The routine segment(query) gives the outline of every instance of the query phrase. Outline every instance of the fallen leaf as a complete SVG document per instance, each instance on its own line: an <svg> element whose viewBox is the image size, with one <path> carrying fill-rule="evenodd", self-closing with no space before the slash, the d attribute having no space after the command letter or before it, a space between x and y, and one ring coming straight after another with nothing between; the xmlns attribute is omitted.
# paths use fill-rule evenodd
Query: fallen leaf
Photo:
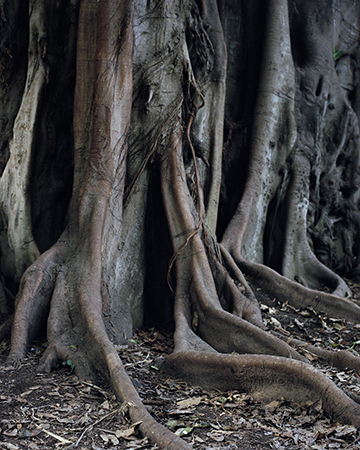
<svg viewBox="0 0 360 450"><path fill-rule="evenodd" d="M177 404L181 410L182 409L189 408L189 407L199 405L202 399L201 397L192 397L194 398L190 398L182 400L177 402Z"/></svg>
<svg viewBox="0 0 360 450"><path fill-rule="evenodd" d="M108 410L110 409L110 404L108 400L106 400L100 405L101 407L102 408Z"/></svg>
<svg viewBox="0 0 360 450"><path fill-rule="evenodd" d="M281 404L281 402L275 400L270 403L264 406L264 409L267 414L272 414Z"/></svg>
<svg viewBox="0 0 360 450"><path fill-rule="evenodd" d="M131 425L130 427L118 430L115 432L115 436L118 438L125 438L130 436L135 433L135 429L140 423L141 425L141 421L140 421Z"/></svg>
<svg viewBox="0 0 360 450"><path fill-rule="evenodd" d="M167 422L167 426L171 428L176 429L174 428L184 427L185 425L183 421L172 419L174 420L170 420Z"/></svg>
<svg viewBox="0 0 360 450"><path fill-rule="evenodd" d="M272 325L273 323L273 326L278 328L282 328L281 324L275 317L271 317L271 320L270 318Z"/></svg>
<svg viewBox="0 0 360 450"><path fill-rule="evenodd" d="M16 445L6 442L2 442L2 446L3 444L7 449L12 450L16 450L20 448Z"/></svg>
<svg viewBox="0 0 360 450"><path fill-rule="evenodd" d="M208 436L212 439L218 442L220 442L224 441L225 437L225 436L221 434L215 433L209 432L211 433L207 433L207 437Z"/></svg>
<svg viewBox="0 0 360 450"><path fill-rule="evenodd" d="M314 361L318 360L318 356L310 352L303 347L300 347L299 350L299 352L303 354L309 361Z"/></svg>
<svg viewBox="0 0 360 450"><path fill-rule="evenodd" d="M194 424L194 428L205 428L210 427L209 423L208 423L205 421L199 421L201 422L197 422Z"/></svg>
<svg viewBox="0 0 360 450"><path fill-rule="evenodd" d="M20 438L25 438L32 437L36 436L41 433L42 430L38 429L29 430L25 429L19 431L18 436Z"/></svg>
<svg viewBox="0 0 360 450"><path fill-rule="evenodd" d="M338 323L335 323L333 326L336 330L341 331L345 330L346 328L347 327Z"/></svg>
<svg viewBox="0 0 360 450"><path fill-rule="evenodd" d="M8 430L3 431L2 435L3 433L4 435L9 437L13 437L17 436L18 432L19 431L15 428L11 429L13 430L6 431Z"/></svg>
<svg viewBox="0 0 360 450"><path fill-rule="evenodd" d="M175 431L175 434L181 437L190 434L193 429L193 427L187 427L185 428L179 428L179 429Z"/></svg>
<svg viewBox="0 0 360 450"><path fill-rule="evenodd" d="M294 322L300 329L304 329L304 324L299 321L299 320L295 318L294 321Z"/></svg>
<svg viewBox="0 0 360 450"><path fill-rule="evenodd" d="M102 432L99 434L102 440L107 444L109 442L109 438L108 434L104 433L106 432Z"/></svg>
<svg viewBox="0 0 360 450"><path fill-rule="evenodd" d="M185 409L187 410L179 409L174 409L176 410L172 410L168 411L168 414L171 415L180 415L193 414L194 411L193 410Z"/></svg>
<svg viewBox="0 0 360 450"><path fill-rule="evenodd" d="M109 439L113 445L119 445L119 441L116 436L112 434L108 434Z"/></svg>
<svg viewBox="0 0 360 450"><path fill-rule="evenodd" d="M336 437L340 438L345 437L356 434L358 429L353 426L347 425L344 426L340 426L336 428L335 433Z"/></svg>
<svg viewBox="0 0 360 450"><path fill-rule="evenodd" d="M307 310L300 310L302 311L298 311L298 314L304 317L310 317L311 315L311 313Z"/></svg>

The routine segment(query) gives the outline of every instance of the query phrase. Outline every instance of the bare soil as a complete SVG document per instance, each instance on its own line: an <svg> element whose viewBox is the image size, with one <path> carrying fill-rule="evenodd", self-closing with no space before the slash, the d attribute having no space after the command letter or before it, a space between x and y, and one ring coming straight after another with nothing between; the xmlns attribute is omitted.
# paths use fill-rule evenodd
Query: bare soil
<svg viewBox="0 0 360 450"><path fill-rule="evenodd" d="M360 449L360 433L356 428L332 422L331 417L323 417L321 404L309 402L305 404L288 403L280 400L265 405L256 401L241 391L224 392L203 390L167 376L156 367L156 359L172 351L172 335L151 329L136 331L132 340L117 347L119 353L132 380L144 402L156 419L180 435L197 449L231 449L242 448L258 450L283 449L299 450L308 449ZM137 425L129 422L126 412L126 406L117 401L106 382L95 384L86 380L80 380L74 375L71 361L63 362L52 374L38 374L36 369L46 343L38 342L29 350L27 358L17 367L5 365L10 343L3 341L0 346L0 449L47 449L52 448L73 449L153 449L158 448L138 434ZM360 324L352 324L308 310L297 311L287 306L264 300L262 310L268 329L274 329L284 334L324 348L348 349L358 356L360 352ZM341 387L360 395L360 376L352 371L340 371L321 364L314 355L306 354L317 368L323 371ZM360 298L360 285L349 283L353 291L354 300L358 302Z"/></svg>

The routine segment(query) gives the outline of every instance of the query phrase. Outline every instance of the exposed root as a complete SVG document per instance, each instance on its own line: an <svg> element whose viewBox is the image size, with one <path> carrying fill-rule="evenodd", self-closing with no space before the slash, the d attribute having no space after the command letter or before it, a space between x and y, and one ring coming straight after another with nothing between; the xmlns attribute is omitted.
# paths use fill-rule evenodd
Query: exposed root
<svg viewBox="0 0 360 450"><path fill-rule="evenodd" d="M285 358L259 355L233 355L211 354L204 352L189 352L174 353L165 359L161 369L175 376L179 376L191 383L206 388L217 388L221 390L229 390L234 389L247 393L257 399L267 402L284 399L288 401L301 402L309 400L313 401L321 399L324 411L328 415L334 420L350 424L356 427L360 427L360 405L352 400L328 378L309 365L299 361L290 360Z"/></svg>
<svg viewBox="0 0 360 450"><path fill-rule="evenodd" d="M64 297L64 292L76 292L71 289L62 269L57 277L53 277L53 285L47 280L44 284L39 278L43 272L43 267L39 265L28 272L23 279L20 301L24 305L17 308L9 360L13 362L21 360L25 355L27 348L25 344L31 336L30 328L38 321L44 318L37 312L51 301L48 326L48 346L41 360L39 372L50 372L60 361L71 359L75 367L75 373L81 378L92 379L100 374L109 379L119 400L127 404L129 415L133 422L141 422L139 428L142 433L162 448L177 450L187 450L191 447L167 429L159 424L150 415L143 404L124 368L117 352L107 336L102 316L101 301L93 295L92 287L89 291L80 289L75 296L79 299L79 304L74 306L72 297L69 303ZM82 320L80 325L74 322L71 326L71 315L80 307ZM26 307L31 303L35 312L33 318ZM28 295L31 288L32 297L27 297L24 293ZM49 287L43 292L46 283ZM43 307L38 306L40 300ZM30 303L29 298L34 300Z"/></svg>
<svg viewBox="0 0 360 450"><path fill-rule="evenodd" d="M174 252L170 265L175 267L175 352L164 361L163 370L206 388L237 389L264 401L284 399L290 401L321 400L326 413L334 419L360 427L360 407L357 395L347 395L330 380L310 366L309 361L290 345L300 348L306 345L293 339L289 343L264 330L259 304L244 276L249 275L268 294L297 308L311 307L335 317L360 321L360 307L347 299L348 289L345 283L317 259L307 239L310 195L319 203L321 171L326 165L316 167L317 145L326 148L322 134L330 91L308 68L298 69L290 31L289 1L269 0L262 67L258 82L258 100L254 112L253 134L249 146L249 168L242 198L219 246L215 241L221 172L222 135L225 94L225 49L216 0L195 1L201 14L191 2L157 2L156 16L150 4L138 22L141 29L139 43L149 38L149 48L133 48L135 1L83 0L80 7L77 47L77 78L74 107L75 177L69 224L58 242L31 265L22 278L13 324L10 359L17 361L24 357L36 332L47 324L48 345L38 369L49 373L60 361L71 359L80 378L106 377L110 381L119 400L128 405L128 413L143 434L164 449L179 450L192 448L149 416L125 370L118 354L107 334L104 321L108 298L102 289L102 259L109 246L104 237L104 228L113 226L109 204L114 188L119 205L116 226L122 223L121 209L135 191L140 177L151 163L158 163L163 201ZM29 60L35 76L23 104L29 108L25 139L27 180L34 137L30 131L39 112L38 108L46 81L44 61L35 61L35 52ZM263 265L266 228L271 202L278 200L286 206L280 208L286 222L279 235L284 241L276 264L284 276ZM307 345L306 349L335 367L360 370L360 360L347 352L332 352ZM17 273L38 254L30 235L27 256L16 269ZM22 252L23 236L31 229L29 209L19 208L27 218L16 251ZM332 169L347 143L343 135L331 162ZM128 159L127 148L129 128L136 136L132 154ZM321 106L321 121L310 123L312 108ZM134 119L132 124L133 71L137 78ZM38 41L29 43L40 54L45 52L40 32ZM15 124L14 155L23 147L16 140L20 120ZM333 289L333 294L317 291L323 284ZM302 94L309 105L304 109L297 104ZM296 89L302 69L304 74L301 93ZM10 320L0 328L0 338L8 331ZM301 126L304 121L311 125L303 136ZM129 177L127 193L123 204L126 173ZM346 119L345 133L354 132ZM191 89L196 91L187 110ZM351 256L354 244L351 240L347 250ZM133 57L138 58L136 71L132 66ZM200 96L202 105L197 106L194 99ZM317 104L316 90L323 95ZM348 191L356 197L350 181ZM202 19L207 21L207 29L202 28ZM316 184L312 195L311 180ZM25 203L22 196L16 205Z"/></svg>
<svg viewBox="0 0 360 450"><path fill-rule="evenodd" d="M290 280L268 267L257 263L253 263L246 261L239 257L236 262L241 270L247 275L253 277L257 284L272 297L277 299L281 302L287 302L292 306L296 308L302 308L311 307L317 311L326 312L329 316L343 318L352 322L360 322L360 307L347 298L343 298L323 292L310 289Z"/></svg>
<svg viewBox="0 0 360 450"><path fill-rule="evenodd" d="M273 335L275 335L281 339L285 340L288 344L293 346L298 349L304 349L305 351L317 356L323 361L329 365L337 368L341 370L353 370L360 374L360 358L353 355L350 351L346 350L328 350L317 347L306 343L300 340L293 338L288 338L284 336L280 333L272 332Z"/></svg>
<svg viewBox="0 0 360 450"><path fill-rule="evenodd" d="M54 286L57 267L62 262L63 256L63 250L60 245L56 245L51 249L40 256L36 262L28 268L21 280L19 291L16 301L16 310L14 318L12 333L12 346L9 358L17 360L22 359L25 355L30 344L39 330L44 328L49 312L51 298Z"/></svg>
<svg viewBox="0 0 360 450"><path fill-rule="evenodd" d="M284 236L283 257L281 268L281 274L290 279L312 289L320 289L323 285L331 288L335 296L344 297L349 290L345 282L336 274L319 261L315 256L309 244L307 236L307 220L310 192L310 177L311 165L308 157L303 149L298 149L293 157L292 164L292 176L290 185L287 196L287 216Z"/></svg>
<svg viewBox="0 0 360 450"><path fill-rule="evenodd" d="M181 302L181 328L177 329L175 345L183 349L189 333L186 328L194 327L198 336L213 348L220 352L257 353L264 353L296 358L302 360L306 360L289 346L278 339L271 336L256 325L262 323L258 316L259 306L250 299L246 297L230 278L223 275L223 280L229 284L228 297L237 297L236 310L243 313L243 319L224 310L219 298L215 281L219 274L220 265L216 264L217 272L214 279L206 249L199 234L191 232L191 238L183 248L176 261L177 278L175 303ZM193 230L196 226L191 207L191 200L183 182L183 165L181 151L180 131L174 131L172 141L172 148L168 157L163 161L161 166L162 188L166 213L173 238L173 245L175 249L181 246L180 242L184 238L182 230ZM197 318L197 324L192 323L193 316ZM240 302L244 304L243 308L238 307ZM253 320L255 324L249 323L249 319Z"/></svg>

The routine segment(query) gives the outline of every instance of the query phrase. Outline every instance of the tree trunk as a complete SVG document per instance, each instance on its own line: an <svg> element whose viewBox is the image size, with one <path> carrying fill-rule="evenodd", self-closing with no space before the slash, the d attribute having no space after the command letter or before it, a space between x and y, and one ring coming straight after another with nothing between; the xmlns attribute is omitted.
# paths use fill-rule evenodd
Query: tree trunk
<svg viewBox="0 0 360 450"><path fill-rule="evenodd" d="M359 276L359 57L359 6L356 1L296 0L239 1L205 0L117 1L113 0L1 1L0 6L1 155L0 160L1 273L0 312L5 320L0 329L0 338L5 337L12 323L10 360L21 360L37 333L46 330L48 344L39 370L50 371L59 361L72 359L78 377L96 377L98 372L106 375L144 434L165 449L184 449L190 446L158 424L147 412L126 373L114 345L131 336L132 329L145 323L165 327L174 326L175 351L164 360L162 369L195 383L222 389L242 389L263 400L282 398L293 401L322 398L324 410L338 420L360 427L360 406L313 367L296 349L302 344L295 340L287 343L265 330L254 285L260 286L265 294L298 308L309 307L353 321L360 321L360 307L350 299L350 291L341 276ZM332 364L360 371L359 359L348 353L312 349Z"/></svg>

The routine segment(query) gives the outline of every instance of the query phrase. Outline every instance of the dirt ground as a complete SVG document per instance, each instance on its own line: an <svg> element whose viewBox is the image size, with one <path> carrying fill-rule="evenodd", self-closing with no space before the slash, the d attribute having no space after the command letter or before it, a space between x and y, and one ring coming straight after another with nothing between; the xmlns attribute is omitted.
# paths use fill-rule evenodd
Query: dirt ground
<svg viewBox="0 0 360 450"><path fill-rule="evenodd" d="M171 335L152 330L137 330L132 340L117 348L130 376L145 404L156 419L180 435L196 449L235 449L239 448L256 450L351 449L360 449L360 429L331 422L331 418L323 416L321 404L308 402L301 405L279 401L265 405L238 391L224 392L204 390L171 378L157 369L153 360L172 351ZM9 349L9 342L1 342L0 347L0 449L95 449L153 449L158 448L138 434L137 425L128 422L125 405L120 405L107 385L95 385L88 381L80 381L73 373L72 361L63 362L52 374L37 374L36 368L46 343L39 342L30 349L27 359L17 367L4 365ZM360 324L352 324L307 310L297 311L286 305L280 305L275 301L261 304L267 329L280 329L285 334L325 348L348 349L358 356L360 352ZM341 387L360 395L360 376L350 371L341 372L321 364L314 355L308 355L314 365L328 375ZM360 286L350 283L355 301L360 300Z"/></svg>

